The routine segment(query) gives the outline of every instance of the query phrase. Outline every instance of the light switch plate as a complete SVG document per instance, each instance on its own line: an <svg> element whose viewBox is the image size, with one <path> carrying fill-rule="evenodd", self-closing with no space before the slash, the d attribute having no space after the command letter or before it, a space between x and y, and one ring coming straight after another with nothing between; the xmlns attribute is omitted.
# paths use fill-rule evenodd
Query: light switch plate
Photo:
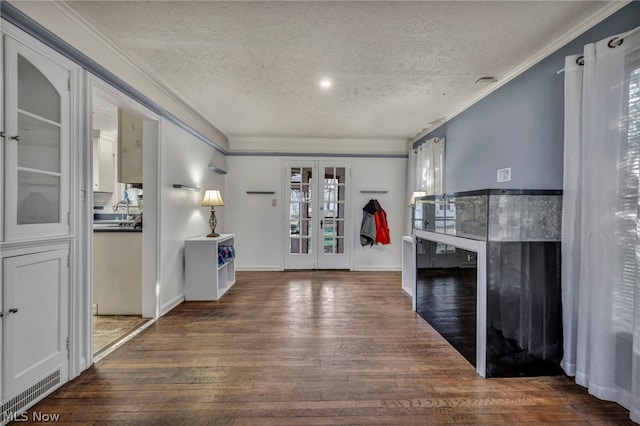
<svg viewBox="0 0 640 426"><path fill-rule="evenodd" d="M503 169L498 169L497 172L497 182L504 182L511 181L511 168L505 168Z"/></svg>

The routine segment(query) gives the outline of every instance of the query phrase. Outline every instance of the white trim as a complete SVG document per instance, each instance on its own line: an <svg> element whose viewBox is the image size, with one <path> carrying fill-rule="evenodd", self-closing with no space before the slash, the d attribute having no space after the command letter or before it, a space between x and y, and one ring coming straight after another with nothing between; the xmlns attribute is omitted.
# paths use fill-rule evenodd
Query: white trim
<svg viewBox="0 0 640 426"><path fill-rule="evenodd" d="M237 273L238 272L264 271L271 271L278 272L284 271L284 269L281 265L277 266L267 265L247 265L240 267L236 265L235 269Z"/></svg>
<svg viewBox="0 0 640 426"><path fill-rule="evenodd" d="M153 152L149 149L143 150L143 179L146 183L145 205L151 207L145 216L146 228L155 230L151 234L143 231L143 275L142 312L143 316L158 318L162 315L160 304L161 297L162 269L161 265L162 255L162 237L161 217L162 213L161 156L163 140L162 133L164 119L160 118L155 124L155 142L152 146ZM145 121L144 128L148 129L148 123ZM148 138L143 136L145 142L149 142ZM153 306L148 306L153 298ZM151 295L155 295L155 299Z"/></svg>
<svg viewBox="0 0 640 426"><path fill-rule="evenodd" d="M294 153L305 156L330 155L334 156L341 155L346 156L351 155L357 157L361 155L395 155L407 156L407 139L389 138L361 138L319 137L268 137L246 136L229 136L229 154L264 153L266 145L270 154L282 154L290 156Z"/></svg>
<svg viewBox="0 0 640 426"><path fill-rule="evenodd" d="M477 303L476 326L476 370L481 377L486 377L486 322L487 302L486 259L486 242L444 234L420 230L415 229L414 232L414 251L417 237L427 240L454 246L477 253ZM416 287L414 284L414 294L416 294Z"/></svg>
<svg viewBox="0 0 640 426"><path fill-rule="evenodd" d="M130 110L143 117L144 122L153 122L156 128L156 135L151 135L151 149L158 149L160 134L160 117L156 114L127 95L90 73L86 71L86 88L87 108L80 113L86 118L86 126L81 140L92 141L92 124L90 112L94 95L105 98L116 106ZM157 318L159 310L159 293L156 288L159 283L159 262L160 230L156 228L155 232L147 233L143 232L143 281L141 285L143 289L143 301L145 296L154 298L152 314L142 311L143 317ZM92 329L93 317L92 313L93 275L93 232L91 228L92 222L92 202L87 202L88 208L85 229L88 234L86 251L78 255L87 266L85 278L86 292L86 299L82 300L85 314L84 320L88 323L88 330L85 334L86 341L79 343L84 347L86 357L94 362L92 342ZM87 189L86 197L90 200L92 196L93 162L93 143L86 143L83 161L86 169L86 173L82 181ZM159 187L159 168L154 168L155 174L152 182L146 182L146 188L149 192ZM158 212L159 206L154 205L151 197L145 199L147 207L152 211ZM145 163L158 161L150 150L143 150L152 157L144 157ZM145 277L145 267L153 271L152 277ZM147 215L144 219L152 224L152 215ZM145 293L145 285L154 287ZM83 169L82 164L78 164L79 169ZM145 136L144 142L149 141ZM145 259L145 252L149 257Z"/></svg>
<svg viewBox="0 0 640 426"><path fill-rule="evenodd" d="M70 70L81 69L81 66L48 46L33 38L33 37L9 22L2 20L2 26L0 31L4 34L27 46L43 56Z"/></svg>
<svg viewBox="0 0 640 426"><path fill-rule="evenodd" d="M87 87L86 70L79 69L71 73L71 126L70 131L72 150L70 165L71 194L71 221L72 233L77 237L72 241L71 249L72 268L70 272L71 276L70 301L70 328L69 332L71 344L69 378L74 378L91 365L89 361L92 357L90 345L82 344L88 340L92 341L92 334L90 318L91 311L86 309L87 301L91 302L91 293L86 290L87 274L91 269L91 264L83 260L83 255L90 246L92 239L90 228L92 220L91 214L92 204L86 185L87 181L87 173L91 173L92 161L87 168L86 156L88 152L83 143L88 125L88 118L86 112L90 107Z"/></svg>
<svg viewBox="0 0 640 426"><path fill-rule="evenodd" d="M181 293L166 303L161 305L159 312L158 318L165 315L167 313L182 303L185 299L184 293Z"/></svg>
<svg viewBox="0 0 640 426"><path fill-rule="evenodd" d="M362 266L364 267L357 266L353 267L350 271L357 272L401 272L402 270L401 266L393 265L395 266Z"/></svg>
<svg viewBox="0 0 640 426"><path fill-rule="evenodd" d="M463 104L451 110L447 113L436 123L426 128L408 140L412 144L419 140L455 117L531 68L536 64L558 50L602 21L630 3L632 1L613 1L607 3L603 8L580 23L560 37L559 37L522 63L514 68L508 73L500 78L497 83L489 86L484 90Z"/></svg>
<svg viewBox="0 0 640 426"><path fill-rule="evenodd" d="M147 328L156 322L156 319L150 319L145 323L120 340L104 351L97 356L93 358L93 362L96 363L100 361L109 355L131 339L139 334Z"/></svg>

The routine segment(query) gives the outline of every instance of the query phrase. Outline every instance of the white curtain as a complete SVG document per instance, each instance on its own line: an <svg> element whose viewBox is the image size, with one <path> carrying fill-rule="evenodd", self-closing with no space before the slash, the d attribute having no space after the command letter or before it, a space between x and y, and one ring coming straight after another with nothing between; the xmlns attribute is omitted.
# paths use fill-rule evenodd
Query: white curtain
<svg viewBox="0 0 640 426"><path fill-rule="evenodd" d="M563 369L592 394L602 399L614 401L629 409L631 419L640 423L640 227L638 223L640 155L640 32L635 30L585 46L583 55L567 57L565 63L565 126L562 243L562 261L564 349Z"/></svg>
<svg viewBox="0 0 640 426"><path fill-rule="evenodd" d="M407 180L407 200L410 200L410 206L412 201L412 194L418 191L423 192L427 195L440 194L443 192L444 159L445 149L445 138L432 138L424 142L415 149L410 149L408 155ZM412 225L411 220L411 211L409 211L406 223L408 224L407 230L407 234L411 234Z"/></svg>
<svg viewBox="0 0 640 426"><path fill-rule="evenodd" d="M426 141L415 150L409 153L409 166L413 169L413 173L410 172L409 177L413 181L409 181L411 192L418 191L424 191L428 195L443 193L444 150L445 142L444 138L433 138Z"/></svg>

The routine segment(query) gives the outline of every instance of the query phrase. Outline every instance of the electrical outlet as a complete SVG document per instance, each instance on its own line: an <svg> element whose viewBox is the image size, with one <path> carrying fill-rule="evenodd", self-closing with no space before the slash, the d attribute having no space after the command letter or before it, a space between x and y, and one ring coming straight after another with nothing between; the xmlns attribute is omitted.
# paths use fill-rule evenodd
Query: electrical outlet
<svg viewBox="0 0 640 426"><path fill-rule="evenodd" d="M497 182L504 182L511 181L511 168L503 168L505 169L501 169L497 170Z"/></svg>
<svg viewBox="0 0 640 426"><path fill-rule="evenodd" d="M278 199L274 198L272 200L272 207L276 207L277 205L277 200Z"/></svg>
<svg viewBox="0 0 640 426"><path fill-rule="evenodd" d="M93 304L92 307L93 315L97 315L98 311L98 306L97 304Z"/></svg>

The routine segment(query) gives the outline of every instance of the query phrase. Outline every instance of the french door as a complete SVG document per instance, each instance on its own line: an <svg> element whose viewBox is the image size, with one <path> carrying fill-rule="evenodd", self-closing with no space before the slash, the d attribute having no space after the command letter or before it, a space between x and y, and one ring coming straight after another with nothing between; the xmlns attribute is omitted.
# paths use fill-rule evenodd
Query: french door
<svg viewBox="0 0 640 426"><path fill-rule="evenodd" d="M288 198L285 208L285 269L350 269L352 238L347 237L351 234L352 226L349 213L350 185L350 163L333 161L287 161L285 167L285 194Z"/></svg>

